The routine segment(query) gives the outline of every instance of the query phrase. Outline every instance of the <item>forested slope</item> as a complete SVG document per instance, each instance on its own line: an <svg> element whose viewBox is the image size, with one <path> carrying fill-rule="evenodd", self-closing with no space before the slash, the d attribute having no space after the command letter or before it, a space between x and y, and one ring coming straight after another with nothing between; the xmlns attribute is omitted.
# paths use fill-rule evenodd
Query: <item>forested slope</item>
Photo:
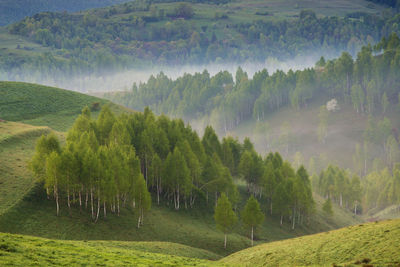
<svg viewBox="0 0 400 267"><path fill-rule="evenodd" d="M65 168L66 165L52 165L38 164L39 175L34 178L29 167L37 138L42 132L30 135L31 129L36 133L36 127L12 122L1 122L1 138L14 141L2 143L0 156L5 168L13 171L3 177L6 193L14 193L12 198L5 194L0 219L0 230L5 232L27 234L59 239L171 241L210 250L222 256L249 246L249 231L240 221L228 238L228 249L223 248L223 233L216 229L213 214L216 198L222 192L228 193L238 213L249 196L248 184L253 192L267 192L263 168L269 165L269 171L276 172L276 181L280 181L281 187L296 195L295 201L302 199L302 204L296 204L289 198L279 200L283 209L274 204L273 215L270 214L271 202L275 203L277 197L265 193L257 197L267 217L255 231L256 243L282 239L336 228L359 222L359 218L334 205L335 217L327 217L321 208L324 201L318 196L304 196L295 192L301 188L309 192L309 182L303 170L298 173L288 162L283 162L277 153L264 160L252 147L252 143L248 140L243 144L232 138L220 141L210 127L203 138L196 137L196 133L180 120L171 120L164 116L156 117L148 109L144 114L114 115L106 108L98 118L87 119L88 109L72 125L65 122L64 127L70 129L69 134L55 132L62 144L66 144L60 156L65 163L74 168ZM138 182L133 183L133 187L126 186L129 171L134 171L134 178L147 177L153 207L144 213L141 228L137 228L140 203L137 198ZM88 174L87 162L101 160L97 155L110 157L110 162L101 165L101 176L93 182ZM121 141L133 142L131 155L133 170L127 170L125 148ZM86 202L86 189L92 186L100 191L94 190L94 212L98 219L91 219L91 201ZM90 155L87 142L98 138L103 147ZM29 98L31 85L21 83L20 99ZM56 188L59 199L59 214L57 218L54 190L54 170L59 183ZM307 219L295 221L295 230L287 207L295 208L295 213ZM78 103L85 96L71 92L70 107L74 110L73 102ZM31 98L31 104L45 108L46 98ZM248 172L244 172L247 160L239 160L249 158L253 168L257 170L256 176ZM70 165L68 161L68 151L81 162L86 165ZM46 112L37 116L43 125L55 126L54 121L46 121ZM64 90L38 86L37 90L58 92L63 96ZM53 97L53 104L62 106L67 97ZM105 138L103 127L110 127L113 138ZM194 169L199 154L205 157L200 163L201 169ZM160 163L156 157L164 158L161 172L157 172ZM193 156L192 145L201 151ZM273 158L278 167L271 167L270 163ZM33 159L39 163L44 159L39 156ZM38 143L55 138L50 135ZM120 200L119 217L116 199ZM115 177L104 168L115 171ZM26 115L20 110L19 115L22 119ZM82 205L79 204L79 191L82 197ZM67 173L72 180L66 184ZM8 87L11 92L19 90L13 87ZM136 200L133 208L130 197ZM70 117L76 118L75 112L71 112ZM295 182L297 190L290 186ZM242 173L247 180L241 180ZM176 168L176 160L181 160ZM46 134L51 130L45 127ZM88 104L93 103L90 96ZM68 196L70 201L70 209L68 205ZM49 194L47 199L46 186ZM236 152L231 154L233 148Z"/></svg>
<svg viewBox="0 0 400 267"><path fill-rule="evenodd" d="M130 3L78 13L65 13L47 12L28 17L7 27L9 33L24 37L47 48L49 53L44 54L40 57L26 57L22 60L12 60L18 58L18 53L8 53L12 50L1 51L5 56L0 63L0 68L7 78L51 79L55 76L70 76L96 74L102 75L110 71L116 71L134 67L167 66L183 64L199 64L213 62L262 62L269 57L285 59L310 53L336 53L344 50L355 54L362 45L375 42L394 31L398 33L399 17L394 11L387 11L387 15L381 16L382 7L365 1L347 1L339 3L332 1L296 1L275 1L266 5L263 1L255 0L250 3L246 1L192 1L185 3L170 1L152 1L143 0ZM22 46L16 52L27 53ZM40 74L35 70L42 68ZM6 64L11 60L14 64Z"/></svg>
<svg viewBox="0 0 400 267"><path fill-rule="evenodd" d="M339 184L344 183L350 187L352 174L363 177L357 204L359 209L361 203L365 211L372 209L379 210L399 202L395 193L399 190L396 165L400 160L400 154L398 130L400 126L398 117L400 88L398 86L399 69L400 41L397 35L392 34L389 38L385 38L374 47L369 46L363 47L354 61L348 53L344 53L337 59L327 61L323 58L317 62L314 68L296 71L269 73L265 70L258 72L251 78L239 67L234 79L227 71L212 76L206 71L192 75L187 74L175 80L170 79L162 73L149 79L145 84L134 85L130 91L105 95L109 98L124 105L141 109L146 105L158 112L184 118L199 128L211 123L220 133L228 135L246 136L253 135L258 151L272 151L277 150L292 160L295 166L307 165L310 173L314 175L314 189L324 196L335 195L335 201L342 203L344 185L334 194L320 184L321 171L331 165L338 165L344 168L350 168L353 174L346 173ZM331 179L329 186L336 187ZM350 191L346 191L349 195L356 196Z"/></svg>
<svg viewBox="0 0 400 267"><path fill-rule="evenodd" d="M22 19L27 16L31 16L41 12L48 11L55 11L62 12L66 11L70 12L74 12L87 9L108 6L125 2L129 0L86 0L82 1L78 0L71 0L67 1L59 0L21 0L17 1L9 0L0 0L0 26L6 25L17 21Z"/></svg>

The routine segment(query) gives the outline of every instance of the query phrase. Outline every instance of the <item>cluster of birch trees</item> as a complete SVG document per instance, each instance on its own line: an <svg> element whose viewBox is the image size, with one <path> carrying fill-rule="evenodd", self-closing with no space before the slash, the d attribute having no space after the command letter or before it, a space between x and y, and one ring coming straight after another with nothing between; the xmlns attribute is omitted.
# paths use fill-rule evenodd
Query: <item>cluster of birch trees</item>
<svg viewBox="0 0 400 267"><path fill-rule="evenodd" d="M106 218L108 210L119 215L121 207L130 205L138 211L138 226L143 223L143 213L151 207L150 191L154 193L157 203L160 204L160 199L164 199L167 205L172 205L178 211L183 204L187 208L194 206L196 199L201 198L209 202L209 196L215 196L215 203L221 192L227 193L233 202L238 201L238 192L233 182L230 170L222 162L222 147L213 129L209 126L205 131L203 139L181 120L172 120L164 116L155 117L148 108L144 112L116 117L108 106L104 106L96 120L92 119L89 108L84 109L68 133L65 144L61 146L59 141L55 135L42 136L37 143L36 150L31 162L31 166L36 176L43 181L48 195L53 195L59 215L60 203L66 203L69 208L73 205L89 209L94 220L98 220L101 211Z"/></svg>
<svg viewBox="0 0 400 267"><path fill-rule="evenodd" d="M294 229L295 221L301 222L303 217L311 213L313 205L310 182L306 170L301 166L296 173L288 162L284 162L278 153L270 154L263 159L255 150L251 141L247 138L241 143L233 137L225 137L221 142L212 127L206 127L202 138L180 119L170 119L163 115L156 117L147 107L143 113L125 114L116 117L107 106L103 106L97 119L92 119L89 108L85 107L67 134L63 147L55 135L42 136L37 143L36 151L31 161L31 166L36 176L43 181L48 195L55 199L58 215L60 211L60 203L66 203L69 209L74 205L90 210L93 220L97 221L101 212L106 218L108 210L119 215L121 208L129 205L137 211L138 219L138 227L142 224L145 211L151 208L151 192L157 204L161 202L178 210L182 207L193 208L198 200L215 205L223 192L235 207L239 200L239 194L232 177L242 177L246 181L248 193L267 203L271 214L275 213L281 215L281 224L284 217L290 218Z"/></svg>
<svg viewBox="0 0 400 267"><path fill-rule="evenodd" d="M31 162L31 166L36 176L44 182L48 196L52 195L56 203L58 216L60 212L60 203L66 202L69 209L74 205L79 205L80 209L89 209L92 218L96 223L101 211L106 218L108 210L119 215L121 207L131 205L138 214L138 227L143 224L144 213L151 207L151 196L147 189L144 178L140 170L140 160L136 153L135 149L131 144L131 139L122 118L117 119L106 105L102 110L97 120L92 120L90 110L86 107L77 119L67 135L65 145L61 146L59 141L54 134L43 136L38 140L35 153Z"/></svg>

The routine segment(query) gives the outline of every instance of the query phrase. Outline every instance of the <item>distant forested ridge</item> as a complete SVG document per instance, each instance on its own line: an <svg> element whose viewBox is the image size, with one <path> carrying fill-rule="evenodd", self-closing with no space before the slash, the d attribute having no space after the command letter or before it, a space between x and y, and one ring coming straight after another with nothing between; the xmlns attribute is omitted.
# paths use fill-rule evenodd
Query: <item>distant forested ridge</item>
<svg viewBox="0 0 400 267"><path fill-rule="evenodd" d="M389 6L393 8L399 8L400 6L400 1L398 0L366 0L368 1L379 4L381 4Z"/></svg>
<svg viewBox="0 0 400 267"><path fill-rule="evenodd" d="M74 12L88 9L108 6L125 2L127 2L130 0L67 0L69 1L61 0L17 0L19 1L11 0L0 0L0 26L6 25L17 21L22 19L27 16L31 16L37 13L45 11L55 11L64 12L62 11Z"/></svg>
<svg viewBox="0 0 400 267"><path fill-rule="evenodd" d="M204 12L194 3L170 3L139 0L131 3L77 13L55 13L47 12L28 17L8 27L9 33L19 35L50 49L45 53L32 53L23 57L13 51L0 59L0 70L6 74L9 79L29 74L43 78L88 74L103 74L108 71L155 65L200 64L214 62L242 62L249 61L262 62L269 57L284 59L317 51L348 51L352 54L356 53L362 45L376 42L393 32L400 32L400 15L384 17L364 12L349 13L344 17L320 17L310 10L304 10L292 19L265 20L253 13L254 19L239 20L233 16L213 10L220 6L215 4L220 1L206 1L209 12Z"/></svg>
<svg viewBox="0 0 400 267"><path fill-rule="evenodd" d="M108 212L119 214L121 207L131 207L138 219L138 228L143 222L144 215L151 205L151 192L156 204L163 203L177 210L195 208L200 204L214 207L223 192L234 206L240 201L237 187L233 179L243 178L247 185L247 192L268 204L270 213L279 214L282 220L291 218L292 227L302 222L302 218L312 215L314 204L309 177L303 165L296 170L277 153L267 155L264 159L256 152L253 145L248 138L242 143L231 137L219 140L212 127L207 127L202 138L180 119L171 120L164 115L157 117L148 109L141 113L117 117L104 105L97 120L93 120L89 109L85 108L68 133L66 143L63 147L54 135L42 136L37 143L36 150L30 165L38 179L42 181L49 197L52 196L56 202L57 214L65 207L77 206L88 211L94 220L98 220L101 212L105 218Z"/></svg>
<svg viewBox="0 0 400 267"><path fill-rule="evenodd" d="M363 47L354 60L349 53L345 52L337 59L327 61L323 58L318 62L315 68L295 71L290 70L286 73L280 70L270 75L265 69L254 74L252 80L240 67L234 76L226 71L219 73L212 77L206 70L202 73L187 74L175 80L171 80L162 73L155 76L150 77L147 83L139 84L134 84L131 91L105 95L110 99L129 107L140 110L147 106L159 114L163 113L186 119L201 119L205 117L215 126L217 130L226 132L234 128L247 119L254 118L259 121L264 120L266 114L279 110L281 107L289 105L296 109L302 109L313 99L322 95L328 98L336 98L347 103L351 103L356 112L373 115L384 112L390 103L397 103L400 90L400 40L396 34L392 34L373 47L369 45ZM373 55L378 52L378 56Z"/></svg>

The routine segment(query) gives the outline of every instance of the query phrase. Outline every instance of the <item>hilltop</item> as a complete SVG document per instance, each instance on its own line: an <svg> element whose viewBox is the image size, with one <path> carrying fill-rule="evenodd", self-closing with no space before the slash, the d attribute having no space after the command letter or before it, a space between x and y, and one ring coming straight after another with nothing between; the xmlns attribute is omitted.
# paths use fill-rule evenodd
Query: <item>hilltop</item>
<svg viewBox="0 0 400 267"><path fill-rule="evenodd" d="M8 82L0 81L0 118L7 121L12 121L21 122L37 126L47 126L57 131L66 131L70 127L77 116L85 106L89 106L96 117L102 105L109 104L113 110L118 113L130 110L114 104L109 101L80 93L75 92L52 87L34 84L18 82Z"/></svg>

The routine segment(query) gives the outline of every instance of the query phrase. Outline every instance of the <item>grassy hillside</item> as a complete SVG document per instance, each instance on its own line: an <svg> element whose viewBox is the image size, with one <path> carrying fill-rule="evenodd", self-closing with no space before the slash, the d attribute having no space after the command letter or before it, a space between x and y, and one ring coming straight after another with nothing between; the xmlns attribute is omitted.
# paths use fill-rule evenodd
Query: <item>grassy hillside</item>
<svg viewBox="0 0 400 267"><path fill-rule="evenodd" d="M29 266L33 265L44 266L54 265L59 266L83 265L94 266L200 266L224 266L214 262L198 259L204 256L204 252L191 248L171 243L158 243L112 242L63 241L45 239L27 236L5 234L0 233L0 264L3 266Z"/></svg>
<svg viewBox="0 0 400 267"><path fill-rule="evenodd" d="M160 207L154 202L152 209L145 215L145 225L138 230L136 226L136 218L130 208L123 208L120 217L111 214L105 221L102 217L96 225L91 221L89 212L84 209L81 213L78 208L72 208L70 213L63 203L60 217L55 216L55 206L54 202L46 199L44 189L39 185L19 203L0 217L0 231L5 232L32 235L50 238L73 240L113 240L136 241L165 241L179 243L211 251L220 255L226 255L250 246L249 231L240 224L236 226L232 234L228 235L228 250L223 250L223 233L217 230L213 218L212 207L200 207L196 210L186 210L176 211L171 207L167 207L164 202ZM279 218L266 215L266 219L255 232L256 244L290 238L329 230L358 223L360 219L340 209L334 205L334 216L327 218L322 212L321 208L323 201L320 197L315 196L317 204L316 213L308 222L294 230L290 229L290 223L286 223L281 227L279 223ZM246 194L241 197L246 200ZM264 211L268 208L263 206Z"/></svg>
<svg viewBox="0 0 400 267"><path fill-rule="evenodd" d="M0 0L0 25L6 25L21 19L27 16L30 16L40 12L47 11L56 11L60 12L67 11L72 12L91 8L108 6L129 1L130 0L91 0L87 1L73 0L66 1L62 0L22 0L18 1L8 0Z"/></svg>
<svg viewBox="0 0 400 267"><path fill-rule="evenodd" d="M43 132L49 132L51 128L34 126L15 122L0 122L0 159L2 163L0 177L2 182L0 204L0 231L12 233L32 235L50 238L77 240L114 240L137 241L167 241L184 244L211 251L216 254L208 254L207 258L216 258L220 255L225 255L248 247L250 243L248 230L239 225L234 230L234 234L230 234L228 240L228 250L223 250L223 234L216 229L212 213L213 207L201 207L197 210L182 210L177 212L163 202L159 207L154 203L153 208L145 217L145 225L139 231L136 227L136 219L129 208L123 208L120 218L112 214L106 220L102 219L95 225L86 211L80 212L78 207L73 207L70 213L63 202L60 217L55 217L55 207L53 202L46 199L43 186L38 183L34 188L35 182L33 176L26 166L33 153L35 141ZM1 82L2 94L1 118L9 118L39 125L44 125L61 130L68 128L83 106L100 100L96 98L55 88L46 87L30 84ZM262 225L256 232L256 243L260 243L284 239L337 228L357 223L360 219L334 206L335 217L327 218L321 213L322 199L315 195L317 204L316 213L310 221L292 231L288 222L279 226L279 218L268 216ZM243 202L238 206L241 208L248 196L244 184L240 183L239 186ZM120 112L125 111L118 106L114 105L114 109ZM263 210L267 210L266 205L262 203ZM63 132L57 132L62 138Z"/></svg>
<svg viewBox="0 0 400 267"><path fill-rule="evenodd" d="M35 181L32 175L28 169L28 159L33 155L33 151L36 139L44 133L47 133L51 130L47 127L40 127L28 125L20 123L10 122L0 122L0 189L0 215L2 213L21 199L34 185Z"/></svg>
<svg viewBox="0 0 400 267"><path fill-rule="evenodd" d="M34 84L17 82L0 82L0 119L11 121L17 121L38 126L47 126L58 131L66 131L72 124L75 119L80 113L83 107L87 106L92 107L93 103L99 103L100 105L110 104L114 112L120 113L125 109L103 99L83 94L57 88ZM99 109L95 109L93 113L97 115Z"/></svg>
<svg viewBox="0 0 400 267"><path fill-rule="evenodd" d="M335 264L341 266L351 264L372 264L367 266L397 266L400 262L400 220L391 220L357 225L334 231L287 240L265 244L244 250L229 256L220 261L229 265L254 266L294 266L317 265L330 266Z"/></svg>
<svg viewBox="0 0 400 267"><path fill-rule="evenodd" d="M216 262L198 259L208 257L207 252L171 243L152 242L148 243L144 242L88 241L64 241L0 233L0 264L5 265L23 266L35 264L42 265L72 265L76 264L83 265L121 265L168 266L302 266L306 265L321 266L352 266L356 265L371 266L395 266L399 265L400 249L399 241L400 229L400 220L393 220L357 225L324 233L260 245L233 254Z"/></svg>

